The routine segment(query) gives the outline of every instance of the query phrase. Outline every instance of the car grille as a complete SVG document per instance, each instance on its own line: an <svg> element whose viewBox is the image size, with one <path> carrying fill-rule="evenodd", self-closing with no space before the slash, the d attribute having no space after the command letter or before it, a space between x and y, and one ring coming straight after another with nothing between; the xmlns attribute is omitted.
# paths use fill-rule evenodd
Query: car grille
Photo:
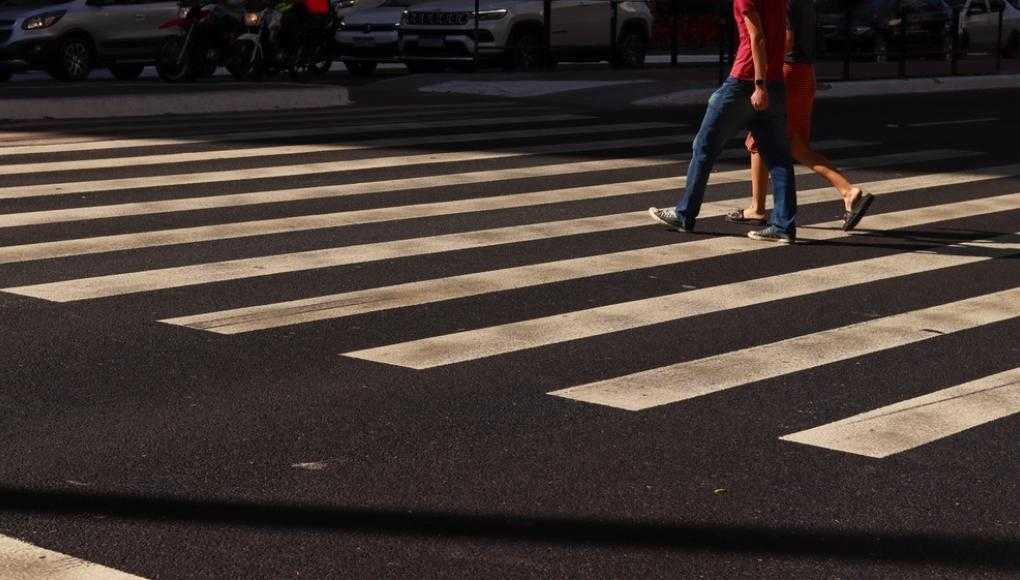
<svg viewBox="0 0 1020 580"><path fill-rule="evenodd" d="M432 26L455 25L465 25L470 19L472 13L466 12L410 12L407 17L407 23L410 25L427 25Z"/></svg>

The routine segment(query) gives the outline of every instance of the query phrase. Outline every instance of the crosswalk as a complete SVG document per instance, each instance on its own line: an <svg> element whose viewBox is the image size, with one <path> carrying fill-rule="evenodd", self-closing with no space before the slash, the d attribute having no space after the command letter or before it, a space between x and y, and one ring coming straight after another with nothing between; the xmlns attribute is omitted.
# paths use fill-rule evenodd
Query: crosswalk
<svg viewBox="0 0 1020 580"><path fill-rule="evenodd" d="M485 102L408 111L388 108L283 113L275 124L258 114L194 123L174 119L27 125L0 131L0 268L4 293L56 303L106 304L133 313L130 305L159 296L157 314L137 321L241 342L249 335L302 328L337 337L345 364L382 365L415 374L475 363L492 364L570 345L596 358L608 339L661 330L673 349L691 320L739 316L750 309L802 300L825 302L834 293L891 284L907 289L923 275L965 280L986 264L1020 256L1020 163L989 158L965 147L896 149L875 141L832 139L817 142L879 199L857 234L840 230L836 193L799 167L800 245L780 249L731 234L684 236L651 225L643 209L673 201L681 188L693 127L667 120L617 120L535 106L506 109ZM661 353L624 371L535 393L551 403L634 412L663 407L682 413L688 401L914 345L1015 322L1020 315L1020 287L1008 285L937 304L913 304L841 326L810 328L761 345L740 342L691 359L679 353L664 365ZM777 427L776 438L806 452L810 447L876 458L904 453L1020 412L1017 370L974 368L971 383L932 386L932 393L792 432ZM714 175L702 216L705 231L743 201L749 177L742 148L734 141ZM464 328L421 325L420 314L460 303L473 310ZM393 336L351 336L375 317L407 322ZM807 263L797 256L825 244L833 255ZM1010 225L989 232L966 225L989 217ZM734 264L770 263L767 275L743 274ZM716 266L727 275L705 280L684 273ZM520 297L520 306L507 309L507 295ZM673 279L659 289L648 279ZM604 280L603 292L585 295Z"/></svg>

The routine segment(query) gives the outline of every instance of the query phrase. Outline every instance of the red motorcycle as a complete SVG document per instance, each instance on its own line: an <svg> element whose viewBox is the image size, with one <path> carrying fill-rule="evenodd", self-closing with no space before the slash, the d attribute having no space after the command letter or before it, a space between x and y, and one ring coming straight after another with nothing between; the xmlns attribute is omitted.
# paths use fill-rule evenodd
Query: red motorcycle
<svg viewBox="0 0 1020 580"><path fill-rule="evenodd" d="M244 77L244 71L236 70L230 55L234 44L245 31L243 7L229 7L216 0L199 0L195 2L182 3L177 17L161 24L160 29L178 28L181 33L166 38L157 55L156 68L161 79L170 82L211 77L220 65L224 65L237 78Z"/></svg>

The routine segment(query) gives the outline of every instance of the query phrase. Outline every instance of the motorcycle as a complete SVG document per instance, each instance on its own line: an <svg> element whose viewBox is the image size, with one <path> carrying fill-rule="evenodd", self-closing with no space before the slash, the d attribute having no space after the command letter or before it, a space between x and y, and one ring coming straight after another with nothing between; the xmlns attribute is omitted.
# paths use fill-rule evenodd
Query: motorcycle
<svg viewBox="0 0 1020 580"><path fill-rule="evenodd" d="M249 11L245 16L245 23L250 31L238 38L230 61L235 69L242 71L245 77L258 80L286 70L294 80L304 80L311 76L321 76L331 69L336 52L336 34L342 19L337 11L339 3L330 3L326 15L309 14L301 2L293 0L283 0L260 11Z"/></svg>
<svg viewBox="0 0 1020 580"><path fill-rule="evenodd" d="M170 36L163 42L157 55L156 68L161 79L170 82L211 77L222 63L237 78L242 78L244 71L236 68L230 57L233 53L233 45L245 31L242 9L226 6L218 0L199 0L195 2L182 2L177 17L161 24L160 29L179 28L180 34Z"/></svg>

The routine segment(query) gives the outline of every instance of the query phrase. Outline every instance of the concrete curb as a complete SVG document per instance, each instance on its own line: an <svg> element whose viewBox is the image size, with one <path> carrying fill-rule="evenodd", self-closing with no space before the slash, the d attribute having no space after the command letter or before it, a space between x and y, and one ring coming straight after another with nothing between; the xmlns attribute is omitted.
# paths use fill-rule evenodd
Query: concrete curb
<svg viewBox="0 0 1020 580"><path fill-rule="evenodd" d="M979 90L1020 88L1020 75L991 75L987 76L922 78L912 79L897 79L819 83L816 99L836 99L858 97L908 94L939 93ZM704 104L715 90L715 88L685 90L638 100L631 104L641 107L669 107Z"/></svg>
<svg viewBox="0 0 1020 580"><path fill-rule="evenodd" d="M324 108L351 105L348 88L331 86L278 89L262 88L251 90L234 90L199 92L181 94L121 95L39 98L16 98L0 100L0 118L7 120L23 120L127 117L172 114L185 114L262 111L263 110Z"/></svg>

